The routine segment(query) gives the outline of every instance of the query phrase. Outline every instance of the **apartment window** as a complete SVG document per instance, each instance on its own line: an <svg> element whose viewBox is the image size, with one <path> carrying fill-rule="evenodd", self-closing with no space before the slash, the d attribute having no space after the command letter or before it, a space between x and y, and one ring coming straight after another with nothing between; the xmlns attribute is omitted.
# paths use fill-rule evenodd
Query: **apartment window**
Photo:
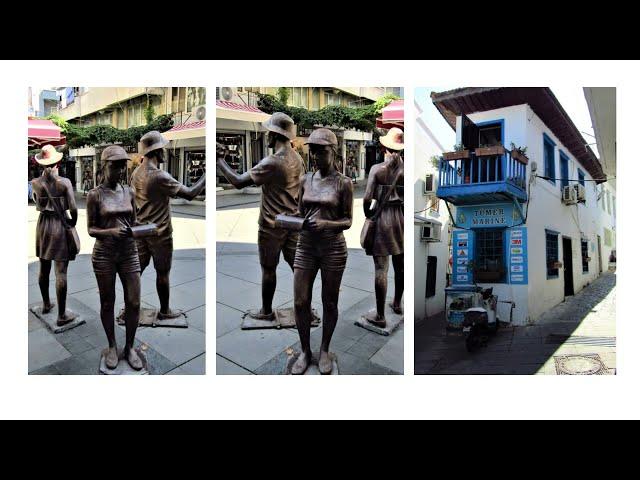
<svg viewBox="0 0 640 480"><path fill-rule="evenodd" d="M569 159L567 155L563 151L559 150L560 170L560 175L561 181L560 179L561 189L569 185L568 178L569 180Z"/></svg>
<svg viewBox="0 0 640 480"><path fill-rule="evenodd" d="M555 143L545 134L543 134L544 169L545 176L549 178L551 183L555 184Z"/></svg>
<svg viewBox="0 0 640 480"><path fill-rule="evenodd" d="M499 122L494 124L489 124L479 127L479 146L493 146L502 144L502 126Z"/></svg>
<svg viewBox="0 0 640 480"><path fill-rule="evenodd" d="M604 211L606 211L605 205L606 199L605 201L606 191L603 185L600 191L601 204L603 212Z"/></svg>
<svg viewBox="0 0 640 480"><path fill-rule="evenodd" d="M580 169L578 169L578 179L579 183L583 186L585 186L585 176L584 172Z"/></svg>
<svg viewBox="0 0 640 480"><path fill-rule="evenodd" d="M605 246L610 247L612 247L613 243L612 235L612 231L606 228L604 228L604 240Z"/></svg>
<svg viewBox="0 0 640 480"><path fill-rule="evenodd" d="M559 261L558 233L553 231L545 230L546 238L546 252L547 274L547 278L557 278L559 275L559 269L554 266L555 262Z"/></svg>
<svg viewBox="0 0 640 480"><path fill-rule="evenodd" d="M506 271L504 267L504 229L479 229L475 231L476 241L476 253L474 262L475 278L476 281L485 282L500 283L504 281Z"/></svg>
<svg viewBox="0 0 640 480"><path fill-rule="evenodd" d="M173 113L186 112L185 106L186 98L186 87L172 87L172 101L171 112Z"/></svg>
<svg viewBox="0 0 640 480"><path fill-rule="evenodd" d="M611 197L610 192L607 191L607 210L610 215L611 213Z"/></svg>
<svg viewBox="0 0 640 480"><path fill-rule="evenodd" d="M614 219L616 216L616 197L614 196L613 195L612 200L613 213Z"/></svg>
<svg viewBox="0 0 640 480"><path fill-rule="evenodd" d="M434 196L429 196L431 197L428 197L429 210L432 212L439 212L440 199Z"/></svg>
<svg viewBox="0 0 640 480"><path fill-rule="evenodd" d="M318 88L312 88L312 109L317 111L320 107L320 92Z"/></svg>
<svg viewBox="0 0 640 480"><path fill-rule="evenodd" d="M437 263L437 256L427 256L427 267L426 290L426 298L432 297L436 295Z"/></svg>
<svg viewBox="0 0 640 480"><path fill-rule="evenodd" d="M203 87L187 87L187 107L186 111L190 112L197 107L206 104L206 89Z"/></svg>
<svg viewBox="0 0 640 480"><path fill-rule="evenodd" d="M582 269L583 273L588 273L589 271L588 249L588 241L584 240L581 241L582 263Z"/></svg>

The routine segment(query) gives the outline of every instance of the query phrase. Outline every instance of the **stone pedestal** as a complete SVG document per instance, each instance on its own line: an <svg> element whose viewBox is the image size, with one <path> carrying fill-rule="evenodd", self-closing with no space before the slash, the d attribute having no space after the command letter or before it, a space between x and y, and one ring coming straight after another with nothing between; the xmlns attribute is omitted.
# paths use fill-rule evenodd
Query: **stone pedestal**
<svg viewBox="0 0 640 480"><path fill-rule="evenodd" d="M303 375L321 375L321 374L318 368L318 355L314 353L313 356L311 365L307 369ZM291 369L301 352L296 352L288 359L284 374L291 375ZM332 360L332 370L330 375L339 375L339 370L338 366L337 357L332 351L329 354Z"/></svg>
<svg viewBox="0 0 640 480"><path fill-rule="evenodd" d="M78 301L72 298L67 298L67 312L77 315L73 321L59 327L56 323L58 315L57 304L47 313L42 314L42 304L33 305L29 309L33 314L43 322L52 333L57 334L72 329L85 323L87 323L81 314L75 312L79 310L83 310L82 306L77 305Z"/></svg>
<svg viewBox="0 0 640 480"><path fill-rule="evenodd" d="M275 309L275 320L258 320L251 317L245 313L242 318L241 329L243 330L266 329L274 328L278 329L283 328L296 328L294 308L292 307L287 308ZM320 325L321 321L315 309L312 309L313 321L312 319L311 327L315 327Z"/></svg>
<svg viewBox="0 0 640 480"><path fill-rule="evenodd" d="M140 349L135 349L143 363L143 368L140 370L136 370L131 367L125 358L124 359L122 350L118 351L119 362L115 369L109 369L106 365L105 355L108 349L102 351L100 362L99 373L103 375L149 375L148 367L146 357Z"/></svg>
<svg viewBox="0 0 640 480"><path fill-rule="evenodd" d="M384 328L375 325L369 322L365 319L365 315L363 315L353 323L356 325L383 336L388 336L403 322L403 315L394 313L393 311L385 312L386 327ZM375 308L367 313L376 312Z"/></svg>
<svg viewBox="0 0 640 480"><path fill-rule="evenodd" d="M138 327L160 327L183 328L188 328L188 324L186 320L186 314L181 312L181 315L176 318L168 319L159 319L158 317L159 309L153 308L147 308L141 307ZM119 325L125 325L124 316L124 310L122 310L118 316L117 321Z"/></svg>

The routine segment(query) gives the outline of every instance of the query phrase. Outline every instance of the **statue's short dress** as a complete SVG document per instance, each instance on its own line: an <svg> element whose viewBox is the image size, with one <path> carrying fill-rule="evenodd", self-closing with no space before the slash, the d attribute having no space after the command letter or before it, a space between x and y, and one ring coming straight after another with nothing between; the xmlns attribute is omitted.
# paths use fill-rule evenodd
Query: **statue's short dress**
<svg viewBox="0 0 640 480"><path fill-rule="evenodd" d="M57 207L63 212L66 212L69 208L67 200L65 196L44 197L41 198L36 195L36 209L40 212L36 228L36 256L42 260L57 261L70 261L75 259L75 255L70 255L68 248L66 234L66 230L60 218L56 212ZM41 183L46 181L41 177L33 180L33 183ZM59 188L53 190L49 184L49 191L55 190L59 190Z"/></svg>

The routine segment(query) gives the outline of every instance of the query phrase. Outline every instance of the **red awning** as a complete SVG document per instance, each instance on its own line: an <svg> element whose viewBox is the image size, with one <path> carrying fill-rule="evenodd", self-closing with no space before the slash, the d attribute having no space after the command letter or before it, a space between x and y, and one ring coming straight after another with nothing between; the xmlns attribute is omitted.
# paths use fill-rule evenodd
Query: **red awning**
<svg viewBox="0 0 640 480"><path fill-rule="evenodd" d="M403 128L404 124L404 100L394 100L381 110L382 116L376 119L376 127L379 128L389 129L395 127Z"/></svg>
<svg viewBox="0 0 640 480"><path fill-rule="evenodd" d="M28 118L28 146L34 148L47 144L57 146L65 144L65 137L61 133L61 129L50 120L42 119Z"/></svg>

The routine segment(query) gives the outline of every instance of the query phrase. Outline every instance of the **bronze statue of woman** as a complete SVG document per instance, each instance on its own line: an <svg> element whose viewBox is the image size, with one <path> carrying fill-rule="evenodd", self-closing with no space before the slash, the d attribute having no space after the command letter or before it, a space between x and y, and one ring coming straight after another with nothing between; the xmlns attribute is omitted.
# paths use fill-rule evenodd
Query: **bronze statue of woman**
<svg viewBox="0 0 640 480"><path fill-rule="evenodd" d="M104 149L101 157L103 173L102 183L90 191L87 198L88 234L96 239L92 256L92 262L99 289L101 306L101 319L108 341L109 346L105 357L106 368L115 369L119 360L116 343L114 315L116 274L120 277L125 297L125 316L126 336L123 356L134 370L143 369L143 363L133 346L139 319L140 301L140 275L141 269L136 244L130 229L136 224L136 213L133 194L127 185L120 185L120 179L127 166L128 155L122 147L113 145Z"/></svg>
<svg viewBox="0 0 640 480"><path fill-rule="evenodd" d="M401 129L395 127L379 139L384 148L385 158L384 162L373 166L370 171L363 201L364 212L367 219L376 215L374 242L371 249L366 251L367 255L373 256L375 271L376 310L367 313L364 318L372 324L382 328L386 328L385 309L385 302L387 291L387 275L390 255L393 263L395 282L395 292L393 301L389 305L394 313L402 314L401 300L404 288L404 255L403 244L404 222L403 204L404 196L404 163L400 153L404 148L404 135Z"/></svg>
<svg viewBox="0 0 640 480"><path fill-rule="evenodd" d="M296 323L301 343L302 351L290 370L292 374L304 374L312 360L310 341L310 327L312 319L311 303L313 285L319 269L322 282L323 326L322 339L318 364L318 368L321 374L330 374L332 370L332 360L329 354L329 346L338 318L338 302L340 286L347 259L347 246L342 232L352 226L353 200L353 187L351 179L336 171L337 147L337 138L330 129L321 128L313 131L308 140L311 160L315 162L317 170L303 177L299 198L299 214L305 217L304 227L299 237L294 262L294 299Z"/></svg>
<svg viewBox="0 0 640 480"><path fill-rule="evenodd" d="M36 229L36 256L40 259L39 286L43 300L42 313L49 313L54 306L49 297L49 280L52 262L55 262L56 296L58 304L58 315L56 323L59 327L72 322L78 315L66 310L67 284L67 270L69 261L74 260L77 252L70 251L67 241L64 222L71 226L75 226L78 216L72 184L69 179L58 176L58 170L63 154L56 151L52 145L45 145L40 154L36 155L36 160L44 169L41 176L32 180L33 198L37 209L40 213ZM66 217L66 210L70 212L71 218Z"/></svg>

